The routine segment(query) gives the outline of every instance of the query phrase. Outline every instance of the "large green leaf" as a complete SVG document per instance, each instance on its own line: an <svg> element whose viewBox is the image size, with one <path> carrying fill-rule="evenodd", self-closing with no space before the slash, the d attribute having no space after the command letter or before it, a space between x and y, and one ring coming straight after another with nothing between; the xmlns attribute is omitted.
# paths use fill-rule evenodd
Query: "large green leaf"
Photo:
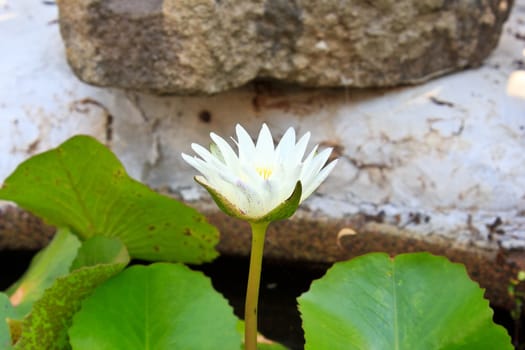
<svg viewBox="0 0 525 350"><path fill-rule="evenodd" d="M23 318L31 309L33 303L41 297L46 289L52 285L58 276L62 276L67 274L81 244L75 235L71 234L68 229L59 229L49 244L33 258L28 269L22 277L12 286L8 289L7 293L10 297L12 302L16 307L17 318Z"/></svg>
<svg viewBox="0 0 525 350"><path fill-rule="evenodd" d="M305 349L328 349L332 350L364 349L449 350L453 349L492 350L512 349L510 338L503 327L494 324L492 320L493 313L479 286L468 277L464 266L451 263L446 259L425 253L403 254L393 259L382 253L374 253L345 262L335 264L321 279L313 283L310 290L298 298L302 317L306 343Z"/></svg>
<svg viewBox="0 0 525 350"><path fill-rule="evenodd" d="M116 263L114 264L101 264L78 269L63 277L59 277L51 287L47 289L41 299L36 301L29 316L24 319L21 338L15 345L15 349L24 350L39 350L43 349L54 350L70 349L67 331L71 323L72 317L78 310L83 299L92 292L100 284L116 274L125 267L125 263Z"/></svg>
<svg viewBox="0 0 525 350"><path fill-rule="evenodd" d="M73 314L79 309L82 299L93 291L97 286L123 269L129 262L129 256L125 247L119 239L100 236L95 236L84 241L78 250L76 257L71 264L69 257L66 267L70 265L73 272L62 277L56 278L52 281L47 281L45 291L42 297L35 302L30 315L24 319L22 326L22 336L17 345L17 349L70 349L67 333ZM54 256L55 260L49 262L61 263L61 256ZM46 265L39 265L40 270ZM68 234L77 241L75 236Z"/></svg>
<svg viewBox="0 0 525 350"><path fill-rule="evenodd" d="M130 258L125 245L117 238L112 238L101 236L95 236L84 241L79 249L76 257L71 266L72 271L85 266L94 266L100 264L121 263L125 265L129 264Z"/></svg>
<svg viewBox="0 0 525 350"><path fill-rule="evenodd" d="M3 293L0 293L0 349L11 349L11 335L10 329L8 325L7 319L15 317L15 311L7 295Z"/></svg>
<svg viewBox="0 0 525 350"><path fill-rule="evenodd" d="M177 201L152 191L148 187L129 177L119 160L104 146L89 136L75 136L56 148L33 157L19 165L13 174L8 177L0 191L0 198L12 201L59 227L68 227L83 239L98 235L121 238L132 257L149 260L163 260L198 263L212 260L217 254L214 248L218 241L218 232L215 227L207 223L204 217L193 209Z"/></svg>
<svg viewBox="0 0 525 350"><path fill-rule="evenodd" d="M241 341L236 329L237 321L231 308L223 297L213 289L210 280L200 272L193 271L181 264L158 263L148 266L132 266L97 288L94 293L83 302L81 310L74 316L73 324L69 332L70 340L74 350L139 350L144 349L167 350L178 349L193 350L225 350L240 349Z"/></svg>

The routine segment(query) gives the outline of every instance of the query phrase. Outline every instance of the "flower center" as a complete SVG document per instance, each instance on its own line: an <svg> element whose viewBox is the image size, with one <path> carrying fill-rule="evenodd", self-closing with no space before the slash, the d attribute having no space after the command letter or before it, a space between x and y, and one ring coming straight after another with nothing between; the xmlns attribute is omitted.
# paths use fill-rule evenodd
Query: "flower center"
<svg viewBox="0 0 525 350"><path fill-rule="evenodd" d="M266 180L272 175L273 169L265 167L257 167L256 170L259 175L265 180Z"/></svg>

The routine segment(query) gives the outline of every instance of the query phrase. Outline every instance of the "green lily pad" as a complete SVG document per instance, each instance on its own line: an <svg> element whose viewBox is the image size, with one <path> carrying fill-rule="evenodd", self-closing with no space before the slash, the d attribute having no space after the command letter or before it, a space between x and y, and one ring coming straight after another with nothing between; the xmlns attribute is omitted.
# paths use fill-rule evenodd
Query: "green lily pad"
<svg viewBox="0 0 525 350"><path fill-rule="evenodd" d="M63 277L59 277L51 287L47 289L42 297L34 303L31 313L23 321L21 339L15 344L15 349L24 350L32 350L51 349L62 350L71 348L68 339L67 332L73 316L79 309L82 301L87 295L91 294L96 287L119 272L126 266L123 262L113 264L102 264L78 269Z"/></svg>
<svg viewBox="0 0 525 350"><path fill-rule="evenodd" d="M218 232L215 227L207 223L205 218L195 210L177 201L154 192L146 186L128 176L123 166L112 152L93 138L88 136L75 136L56 148L33 157L19 165L15 172L8 177L0 190L0 199L10 200L59 227L68 227L83 240L98 235L109 237L118 237L126 246L131 257L147 260L162 260L192 263L200 263L212 260L218 255L214 248L218 241Z"/></svg>
<svg viewBox="0 0 525 350"><path fill-rule="evenodd" d="M20 319L30 312L33 303L41 297L46 289L53 284L57 277L65 275L68 273L72 262L77 254L77 250L81 244L77 237L70 233L68 229L59 229L49 244L36 255L32 260L28 269L22 277L12 286L6 291L12 302L16 307L16 318Z"/></svg>
<svg viewBox="0 0 525 350"><path fill-rule="evenodd" d="M4 293L0 293L0 349L5 349L7 350L12 348L11 343L12 342L10 328L6 319L15 317L15 310L10 301L8 296Z"/></svg>
<svg viewBox="0 0 525 350"><path fill-rule="evenodd" d="M100 264L117 263L121 263L125 265L129 264L130 258L125 245L117 238L110 238L102 236L94 236L83 242L79 249L76 257L71 266L72 271L85 266L94 266Z"/></svg>
<svg viewBox="0 0 525 350"><path fill-rule="evenodd" d="M492 319L493 313L479 286L469 278L463 265L450 263L447 259L424 253L402 254L393 259L382 253L373 253L345 262L335 264L320 280L314 282L309 291L298 298L306 341L305 349L331 349L390 349L425 350L430 349L449 350L454 349L471 350L512 350L510 338L504 328L493 323Z"/></svg>
<svg viewBox="0 0 525 350"><path fill-rule="evenodd" d="M193 271L181 264L158 263L148 266L132 266L97 288L94 293L83 302L81 310L76 314L69 332L71 344L74 350L96 350L143 349L168 350L176 349L215 350L225 350L240 349L241 341L236 329L237 321L227 301L213 289L209 279L199 272Z"/></svg>

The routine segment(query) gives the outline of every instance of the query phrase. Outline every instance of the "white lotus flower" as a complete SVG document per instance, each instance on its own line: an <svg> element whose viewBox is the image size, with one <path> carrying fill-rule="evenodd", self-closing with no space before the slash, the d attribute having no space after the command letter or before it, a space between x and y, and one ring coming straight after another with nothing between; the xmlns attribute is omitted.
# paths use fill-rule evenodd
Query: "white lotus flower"
<svg viewBox="0 0 525 350"><path fill-rule="evenodd" d="M209 151L198 144L192 144L192 148L200 157L182 154L183 159L202 174L194 179L208 190L220 208L228 214L252 222L268 222L287 218L295 212L298 205L308 197L325 179L337 163L337 159L324 167L333 149L327 148L319 153L317 144L308 155L304 157L310 133L307 133L296 142L295 130L290 126L276 147L267 125L263 124L255 145L243 126L237 125L236 127L238 155L225 140L214 133L209 134L213 142Z"/></svg>

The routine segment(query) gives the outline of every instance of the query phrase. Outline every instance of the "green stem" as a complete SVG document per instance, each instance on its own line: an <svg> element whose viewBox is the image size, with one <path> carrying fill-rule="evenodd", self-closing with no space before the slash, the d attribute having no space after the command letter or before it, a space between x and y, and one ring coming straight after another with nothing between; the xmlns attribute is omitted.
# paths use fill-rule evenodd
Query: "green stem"
<svg viewBox="0 0 525 350"><path fill-rule="evenodd" d="M250 223L252 231L252 241L249 273L245 305L245 350L257 350L257 310L259 289L264 245L266 230L269 224L267 221L262 223Z"/></svg>

